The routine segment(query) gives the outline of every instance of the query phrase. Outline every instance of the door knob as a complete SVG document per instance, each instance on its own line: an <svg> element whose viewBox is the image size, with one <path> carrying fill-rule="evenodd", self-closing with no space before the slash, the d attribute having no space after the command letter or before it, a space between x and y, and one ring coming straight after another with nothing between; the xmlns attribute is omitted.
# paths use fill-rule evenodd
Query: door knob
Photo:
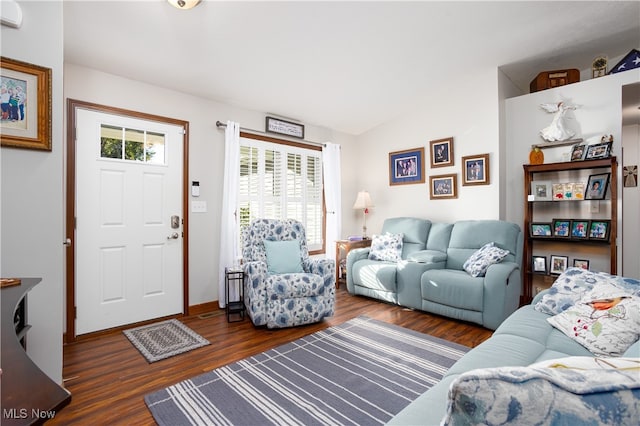
<svg viewBox="0 0 640 426"><path fill-rule="evenodd" d="M177 239L179 238L179 234L176 232L172 233L169 237L168 235L167 239Z"/></svg>

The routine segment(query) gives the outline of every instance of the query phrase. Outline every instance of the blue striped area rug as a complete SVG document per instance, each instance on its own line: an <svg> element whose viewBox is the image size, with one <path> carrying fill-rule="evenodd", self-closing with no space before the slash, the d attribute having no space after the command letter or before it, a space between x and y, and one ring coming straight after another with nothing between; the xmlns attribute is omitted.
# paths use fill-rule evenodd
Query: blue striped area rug
<svg viewBox="0 0 640 426"><path fill-rule="evenodd" d="M365 425L384 424L415 399L439 381L450 367L470 349L463 346L387 323L361 316L339 325L320 331L252 357L228 365L145 396L145 402L159 425L316 425L341 424Z"/></svg>

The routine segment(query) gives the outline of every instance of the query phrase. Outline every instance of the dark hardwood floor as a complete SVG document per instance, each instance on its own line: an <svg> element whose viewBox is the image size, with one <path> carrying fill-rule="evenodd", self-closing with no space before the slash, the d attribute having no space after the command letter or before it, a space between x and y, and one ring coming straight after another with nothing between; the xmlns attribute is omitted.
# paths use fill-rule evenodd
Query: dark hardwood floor
<svg viewBox="0 0 640 426"><path fill-rule="evenodd" d="M107 424L112 425L151 425L155 423L143 400L144 395L224 365L261 352L330 326L339 324L360 315L364 315L452 341L473 348L491 336L491 331L476 325L456 321L379 302L375 300L349 294L342 284L337 291L337 302L336 315L320 323L292 328L272 330L254 327L248 318L241 322L228 323L222 312L205 319L195 316L180 318L185 324L210 341L210 345L164 360L149 364L120 331L65 345L63 375L66 387L72 394L72 402L59 412L48 424L61 425Z"/></svg>

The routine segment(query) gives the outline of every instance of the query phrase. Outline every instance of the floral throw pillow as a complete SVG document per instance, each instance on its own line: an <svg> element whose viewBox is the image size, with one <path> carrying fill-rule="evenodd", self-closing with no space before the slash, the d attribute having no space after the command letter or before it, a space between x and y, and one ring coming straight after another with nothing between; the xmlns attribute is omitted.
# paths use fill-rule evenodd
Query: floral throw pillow
<svg viewBox="0 0 640 426"><path fill-rule="evenodd" d="M382 235L374 235L372 241L368 258L371 260L386 261L391 261L396 262L401 260L403 245L403 233L397 234L386 233Z"/></svg>
<svg viewBox="0 0 640 426"><path fill-rule="evenodd" d="M472 276L475 277L483 277L489 267L493 264L501 262L509 253L509 251L497 247L494 242L489 242L479 249L467 259L463 265L464 270Z"/></svg>
<svg viewBox="0 0 640 426"><path fill-rule="evenodd" d="M546 319L551 325L595 354L601 356L622 356L629 347L640 339L640 298L631 295L615 286L609 284L599 286L590 292L582 299L572 307L559 314Z"/></svg>

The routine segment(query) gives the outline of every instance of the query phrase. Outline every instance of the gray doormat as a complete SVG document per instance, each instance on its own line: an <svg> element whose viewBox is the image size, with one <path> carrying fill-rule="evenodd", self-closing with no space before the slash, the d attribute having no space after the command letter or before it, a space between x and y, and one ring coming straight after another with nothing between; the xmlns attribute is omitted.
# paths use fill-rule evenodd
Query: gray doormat
<svg viewBox="0 0 640 426"><path fill-rule="evenodd" d="M150 364L151 363L164 359L210 344L211 343L176 319L173 319L122 331L125 335L147 360Z"/></svg>

